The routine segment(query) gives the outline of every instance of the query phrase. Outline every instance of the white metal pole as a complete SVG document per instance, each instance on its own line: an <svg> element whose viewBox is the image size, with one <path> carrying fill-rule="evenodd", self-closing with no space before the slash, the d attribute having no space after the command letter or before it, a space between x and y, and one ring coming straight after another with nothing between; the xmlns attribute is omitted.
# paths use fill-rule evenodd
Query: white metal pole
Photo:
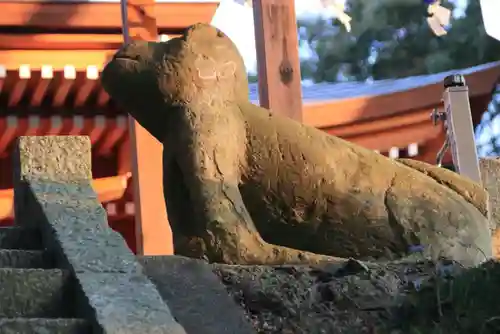
<svg viewBox="0 0 500 334"><path fill-rule="evenodd" d="M462 75L452 75L445 78L444 83L445 90L443 95L447 124L447 129L455 168L458 173L468 177L476 182L481 183L481 179L478 159L474 135L474 131L470 108L468 88Z"/></svg>
<svg viewBox="0 0 500 334"><path fill-rule="evenodd" d="M436 125L438 121L444 121L446 130L446 139L444 144L438 153L437 157L438 165L441 165L444 154L449 148L451 151L453 162L456 172L467 177L476 182L482 183L477 152L474 135L474 129L471 114L468 89L466 85L465 78L461 75L457 74L448 76L444 79L444 86L445 90L443 94L444 112L433 111L432 118Z"/></svg>

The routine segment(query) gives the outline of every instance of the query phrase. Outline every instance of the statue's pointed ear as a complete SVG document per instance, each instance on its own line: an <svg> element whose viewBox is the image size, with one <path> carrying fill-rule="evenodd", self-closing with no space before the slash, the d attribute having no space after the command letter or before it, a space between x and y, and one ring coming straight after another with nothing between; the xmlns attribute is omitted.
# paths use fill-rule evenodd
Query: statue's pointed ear
<svg viewBox="0 0 500 334"><path fill-rule="evenodd" d="M180 37L176 37L168 40L169 41L161 42L157 43L156 49L158 53L156 56L156 59L163 59L175 57L180 54L184 46L184 40Z"/></svg>
<svg viewBox="0 0 500 334"><path fill-rule="evenodd" d="M197 24L193 25L186 30L184 34L184 39L189 42L205 41L213 39L217 37L219 33L218 29L208 24L202 23Z"/></svg>

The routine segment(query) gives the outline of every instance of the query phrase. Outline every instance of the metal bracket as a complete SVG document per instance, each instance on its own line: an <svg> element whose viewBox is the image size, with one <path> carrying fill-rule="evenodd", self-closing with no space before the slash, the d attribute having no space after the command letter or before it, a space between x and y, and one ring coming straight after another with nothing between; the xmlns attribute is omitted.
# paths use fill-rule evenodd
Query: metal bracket
<svg viewBox="0 0 500 334"><path fill-rule="evenodd" d="M437 155L437 164L441 166L444 155L448 149L451 149L453 163L457 173L466 176L476 182L481 183L481 179L478 159L474 136L474 132L471 114L468 92L468 88L462 75L449 75L444 80L444 86L445 90L443 94L444 111L439 112L436 108L431 115L431 119L435 126L444 121L446 132L446 138L444 143Z"/></svg>

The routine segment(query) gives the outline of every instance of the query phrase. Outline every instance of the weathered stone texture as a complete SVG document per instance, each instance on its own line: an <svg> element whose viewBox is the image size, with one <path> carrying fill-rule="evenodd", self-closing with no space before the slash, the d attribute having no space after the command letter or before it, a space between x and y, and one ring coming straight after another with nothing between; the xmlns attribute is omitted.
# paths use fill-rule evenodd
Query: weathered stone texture
<svg viewBox="0 0 500 334"><path fill-rule="evenodd" d="M91 309L87 316L95 317L96 331L102 331L107 334L185 334L184 329L175 320L155 287L143 273L142 268L137 262L122 237L108 226L105 211L91 187L90 139L86 137L55 136L53 137L22 137L18 140L15 170L15 197L16 217L22 225L35 225L41 228L44 243L51 253L56 255L58 265L68 269L74 275L77 286L82 292L82 299Z"/></svg>
<svg viewBox="0 0 500 334"><path fill-rule="evenodd" d="M39 231L36 229L23 228L16 226L11 227L0 227L0 249L17 249L34 250L42 248L41 237Z"/></svg>
<svg viewBox="0 0 500 334"><path fill-rule="evenodd" d="M55 269L48 270L36 269L22 269L0 268L0 317L10 317L53 318L67 313L67 309L63 305L71 305L68 300L64 300L64 294L69 283L69 273L63 270Z"/></svg>
<svg viewBox="0 0 500 334"><path fill-rule="evenodd" d="M228 288L234 299L244 308L248 318L259 333L266 334L303 333L353 334L372 333L389 334L424 333L475 333L475 331L456 331L444 320L447 316L466 327L472 324L469 320L469 311L476 311L488 302L478 302L476 293L469 294L469 291L477 292L477 279L468 286L461 282L447 280L459 276L468 270L457 264L445 263L435 263L415 258L411 261L398 261L371 263L350 260L342 266L248 266L213 264L214 270ZM437 282L442 285L446 280L451 286L442 287L441 296L450 296L449 291L454 290L453 298L439 299L440 293L433 290ZM426 320L431 326L423 328L418 327L410 328L421 322L420 315L424 315ZM481 324L498 312L496 308L488 311ZM489 275L483 275L481 283L492 286ZM463 304L470 307L455 310L454 306ZM443 309L444 316L437 311L436 304ZM464 298L473 298L472 302L464 301ZM499 289L486 288L494 293ZM484 333L496 333L485 330Z"/></svg>
<svg viewBox="0 0 500 334"><path fill-rule="evenodd" d="M243 312L229 296L225 288L212 271L212 266L203 261L177 256L157 256L153 257L142 257L138 260L143 266L147 275L154 283L165 301L171 306L173 315L184 327L188 333L193 334L201 333L206 334L252 334L256 333L243 316Z"/></svg>
<svg viewBox="0 0 500 334"><path fill-rule="evenodd" d="M0 333L3 334L78 334L85 334L90 333L90 325L85 320L79 319L39 319L11 318L9 319L0 319Z"/></svg>
<svg viewBox="0 0 500 334"><path fill-rule="evenodd" d="M480 165L481 175L483 184L489 196L490 219L493 238L493 252L496 259L500 258L500 181L500 158L483 158L479 160Z"/></svg>
<svg viewBox="0 0 500 334"><path fill-rule="evenodd" d="M485 217L489 217L490 211L488 203L488 192L479 184L475 182L471 182L470 179L464 177L450 170L416 160L410 159L398 159L397 161L418 171L431 178L437 182L449 188L461 196L468 202L481 212Z"/></svg>
<svg viewBox="0 0 500 334"><path fill-rule="evenodd" d="M0 249L0 268L46 268L50 266L50 260L43 251L39 250L22 250Z"/></svg>
<svg viewBox="0 0 500 334"><path fill-rule="evenodd" d="M500 158L481 158L479 162L480 164L481 175L484 188L485 188L489 195L489 199L493 228L495 231L500 224Z"/></svg>
<svg viewBox="0 0 500 334"><path fill-rule="evenodd" d="M19 160L18 167L20 168L19 175L27 179L38 179L70 183L90 180L92 177L90 156L91 152L90 138L85 136L27 136L19 138L17 154L16 158Z"/></svg>
<svg viewBox="0 0 500 334"><path fill-rule="evenodd" d="M243 264L271 264L337 262L350 257L361 259L392 259L404 257L416 246L421 246L425 255L431 258L447 257L468 266L476 265L492 257L491 237L484 189L466 178L439 170L426 164L396 161L252 104L248 100L248 82L241 55L228 37L210 25L198 24L189 28L181 37L172 39L165 43L133 42L122 48L103 71L102 82L108 93L157 138L164 143L164 192L177 254L208 259L212 262Z"/></svg>
<svg viewBox="0 0 500 334"><path fill-rule="evenodd" d="M96 312L97 322L105 329L105 333L156 334L186 334L184 330L174 319L152 282L143 274L107 272L82 272L76 276L91 306Z"/></svg>
<svg viewBox="0 0 500 334"><path fill-rule="evenodd" d="M80 189L75 189L74 194L71 186L61 185L58 196L47 196L42 183L32 182L32 188L38 189L42 188L38 197L38 203L42 207L46 219L50 222L51 232L47 237L54 238L53 245L60 247L65 259L76 273L82 272L115 273L127 273L134 274L141 273L142 269L136 260L134 255L128 248L125 241L120 234L112 230L107 224L107 218L105 210L97 201L77 198ZM81 191L82 195L86 191Z"/></svg>

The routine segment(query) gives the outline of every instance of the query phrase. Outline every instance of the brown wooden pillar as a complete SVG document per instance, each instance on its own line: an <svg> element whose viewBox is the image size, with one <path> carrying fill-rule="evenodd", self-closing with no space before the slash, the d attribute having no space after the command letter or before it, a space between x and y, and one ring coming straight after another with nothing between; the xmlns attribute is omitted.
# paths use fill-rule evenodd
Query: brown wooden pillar
<svg viewBox="0 0 500 334"><path fill-rule="evenodd" d="M143 255L168 255L173 254L172 232L169 225L163 196L162 177L162 145L139 124L133 118L129 116L129 129L131 156L131 163L133 178L137 253ZM156 41L158 37L154 8L154 0L122 0L127 2L127 25L131 39Z"/></svg>
<svg viewBox="0 0 500 334"><path fill-rule="evenodd" d="M302 122L302 100L300 66L298 48L298 36L294 0L253 0L253 6L257 57L259 96L261 106L285 115Z"/></svg>

